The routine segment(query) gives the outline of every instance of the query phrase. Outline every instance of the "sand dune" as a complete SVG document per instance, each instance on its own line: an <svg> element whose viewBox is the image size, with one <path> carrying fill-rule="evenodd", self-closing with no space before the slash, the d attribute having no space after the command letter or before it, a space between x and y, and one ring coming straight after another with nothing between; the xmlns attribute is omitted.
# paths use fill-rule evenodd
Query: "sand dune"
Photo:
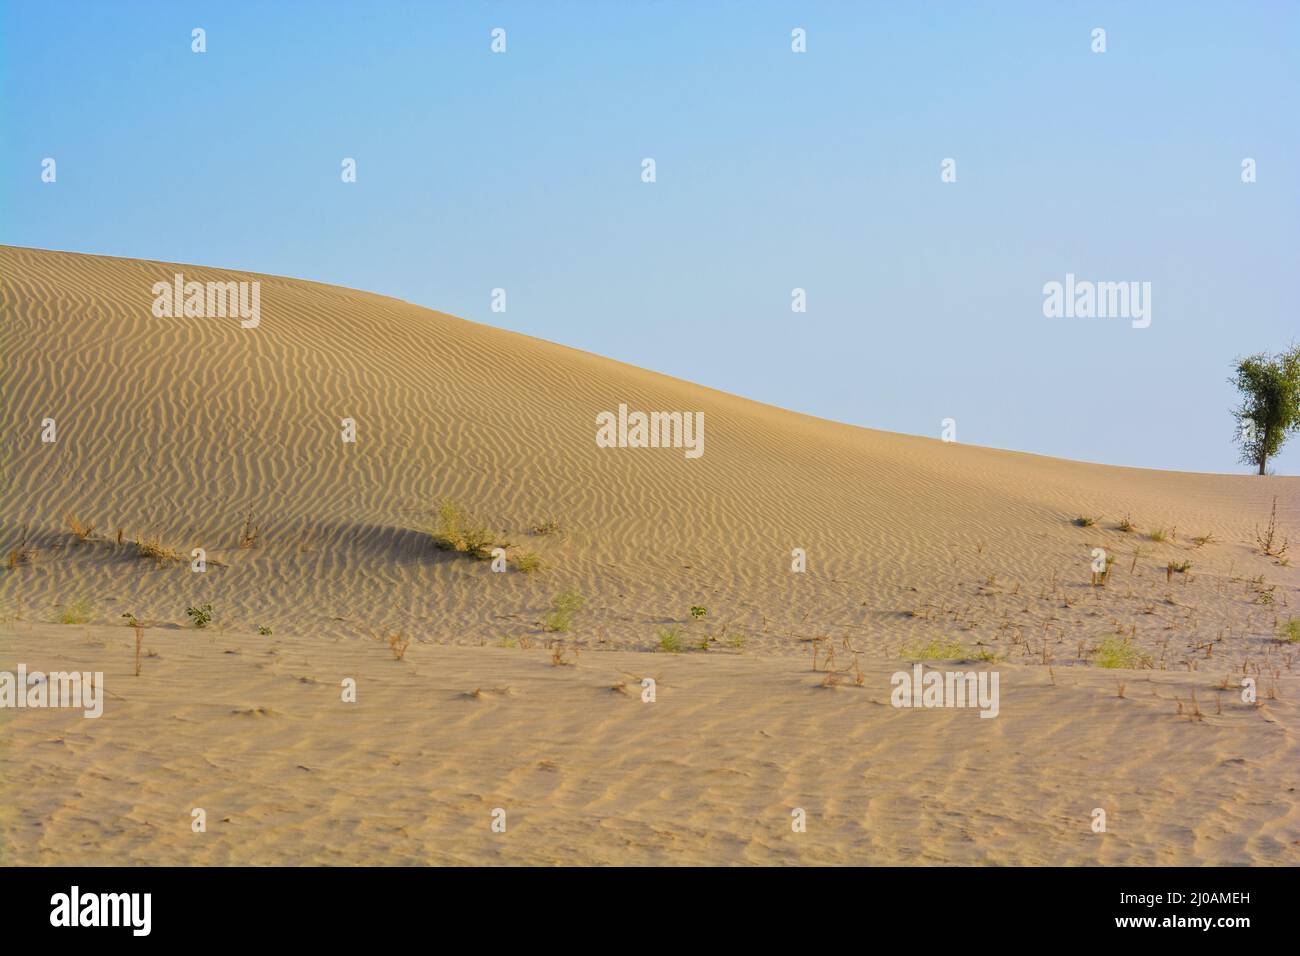
<svg viewBox="0 0 1300 956"><path fill-rule="evenodd" d="M1294 862L1298 830L1292 666L1297 645L1278 641L1279 626L1297 610L1300 570L1259 554L1254 539L1276 497L1278 523L1300 544L1300 479L1159 472L1085 464L856 428L795 414L553 344L457 319L391 298L290 279L192 266L0 247L4 553L14 556L0 583L0 667L68 660L103 672L119 699L102 720L79 724L60 712L5 713L8 853L18 862L477 862ZM1003 715L987 722L971 712L907 712L888 707L888 678L904 655L996 660L1007 675ZM596 447L596 416L619 407L705 413L705 452ZM179 272L192 281L261 281L259 325L244 329L236 317L155 317L153 286ZM429 530L444 496L479 516L512 557L536 552L541 571L493 573L489 563L435 548ZM1208 712L1221 682L1245 675L1278 690L1278 698L1193 721L1175 712L1193 688ZM667 690L651 710L608 689L619 674L664 671ZM1109 798L1141 825L1099 841L1078 818ZM160 657L130 677L126 612L146 621ZM858 655L864 683L821 689L828 646ZM200 546L212 562L205 572L137 556L137 536L186 556ZM508 845L474 828L494 800L520 809ZM555 595L569 588L586 600L566 633L540 626ZM187 806L201 798L234 821L188 842ZM1133 655L1123 700L1097 653L1110 640ZM352 709L334 703L340 673L363 675L367 696ZM800 799L822 824L792 843L787 816ZM393 661L370 633L396 632L414 640L406 661ZM1106 587L1089 586L1093 547L1117 558ZM577 667L550 666L545 644L582 652ZM212 627L188 629L185 608L209 602ZM658 653L663 628L679 631L686 653ZM791 549L807 549L807 573L791 573ZM457 694L501 686L513 692L463 701ZM239 547L250 508L257 544ZM356 421L356 444L341 441L344 418ZM41 442L44 420L54 419L58 440Z"/></svg>

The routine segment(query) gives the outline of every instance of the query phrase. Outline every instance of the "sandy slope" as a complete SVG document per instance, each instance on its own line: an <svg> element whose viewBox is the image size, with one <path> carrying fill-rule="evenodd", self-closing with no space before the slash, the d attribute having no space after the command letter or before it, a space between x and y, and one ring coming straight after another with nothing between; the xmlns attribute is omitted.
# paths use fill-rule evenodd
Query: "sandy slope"
<svg viewBox="0 0 1300 956"><path fill-rule="evenodd" d="M580 670L670 668L720 707L717 728L826 722L804 758L747 741L718 752L719 761L759 761L773 774L812 780L814 765L856 766L866 741L919 715L842 711L852 695L807 691L813 643L850 644L866 671L886 676L901 653L937 640L1000 658L1043 696L1050 663L1059 683L1114 682L1089 664L1099 643L1122 631L1152 672L1128 678L1209 682L1244 673L1287 686L1296 651L1274 640L1279 621L1299 612L1300 570L1263 557L1250 546L1276 495L1280 523L1300 546L1300 479L1167 473L1089 465L853 428L787 412L555 345L463 321L389 298L306 282L188 266L0 247L3 476L0 540L6 555L26 537L30 558L0 570L0 670L33 631L56 643L66 629L45 626L82 601L98 626L132 611L177 645L163 656L202 670L176 673L142 713L101 719L100 728L194 719L234 690L214 678L230 661L183 646L186 606L211 602L219 641L243 647L243 663L265 653L254 632L264 624L321 673L377 653L366 632L385 627L415 639L409 662L464 675L459 684L522 686L520 699L491 702L506 733L555 717L557 739L610 718L609 742L587 741L568 773L609 766L609 747L643 732L565 696L548 706L555 676L505 675L545 657L540 623L553 596L572 586L587 599L564 643L585 649ZM1296 729L1282 706L1274 742L1225 729L1214 755L1263 765L1246 783L1183 773L1178 753L1210 730L1150 705L1159 761L1129 782L1169 795L1147 824L1190 829L1170 853L1207 853L1208 826L1227 824L1236 842L1212 857L1278 860L1282 836L1252 837L1267 818L1294 837L1295 811L1273 769ZM1130 749L1143 729L1115 715L1144 711L1061 688L991 722L1006 766L1021 774L1083 773L1084 759L1047 751L1037 727L1084 735L1099 721ZM944 785L906 780L892 799L929 799L935 815L954 814L927 859L1108 860L1104 851L1070 843L963 851L960 845L1003 800L986 792L983 811ZM595 415L618 407L705 412L705 455L689 461L680 450L597 448ZM180 271L189 279L261 280L261 325L250 330L227 318L154 318L152 286ZM442 495L481 515L513 553L538 552L542 572L493 574L487 563L434 549L426 529ZM188 729L178 740L202 748L298 747L315 758L336 752L298 709L296 717ZM95 730L98 774L139 781L177 762L118 731ZM688 850L693 825L665 842L620 832L673 859L783 859L781 836L757 850L739 832ZM631 828L640 805L647 821L665 819L674 789L627 783L627 802L581 793L569 807L603 807L600 826ZM380 751L405 723L441 727L452 702L399 697L363 737L334 745ZM468 750L453 808L492 798L491 749ZM214 562L204 574L139 558L129 543L139 534L185 553L200 545ZM810 858L843 861L854 846L900 860L902 836L872 833L823 845ZM622 859L616 850L585 847L577 822L538 833L569 833L535 858ZM973 715L929 714L934 726L914 739L951 763L973 760L965 744L933 731ZM603 659L596 650L651 651L671 625L696 649L688 655ZM177 847L143 848L141 832L97 839L137 858L177 859ZM338 808L362 834L366 791L337 784ZM707 777L708 755L642 742L645 758L686 760ZM738 820L774 811L788 799L769 791L738 801ZM1118 556L1108 587L1088 586L1092 547ZM829 781L853 815L890 798ZM777 689L762 701L730 692L747 668ZM1113 859L1167 861L1150 833ZM304 796L318 784L299 771L259 782ZM432 850L437 832L421 830L429 858L481 858L473 846ZM520 771L507 796L522 804L547 792ZM257 548L238 548L241 525L250 506L260 530ZM1142 530L1168 529L1163 544L1114 527L1127 512ZM453 765L454 721L440 739L439 775ZM1198 793L1208 794L1204 820L1174 809ZM10 743L41 767L29 726ZM88 804L108 781L79 766ZM84 542L67 530L67 513L97 528ZM793 547L808 549L808 573L789 572ZM1120 774L1139 757L1126 751L1102 766ZM357 420L357 444L340 441L343 417ZM1166 563L1190 560L1193 569L1166 582ZM44 418L56 419L58 442L40 443ZM695 796L717 785L696 776L683 792ZM530 534L545 519L558 521L559 534ZM1091 529L1070 523L1080 513L1102 517ZM691 604L709 608L704 622L689 623ZM246 859L212 842L214 859ZM514 750L541 761L539 742ZM427 644L490 645L462 652Z"/></svg>

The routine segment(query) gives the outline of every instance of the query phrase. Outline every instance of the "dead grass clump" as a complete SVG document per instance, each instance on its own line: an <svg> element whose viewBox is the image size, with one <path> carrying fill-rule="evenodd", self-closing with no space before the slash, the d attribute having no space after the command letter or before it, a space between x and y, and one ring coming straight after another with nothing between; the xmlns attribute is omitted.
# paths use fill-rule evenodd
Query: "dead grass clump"
<svg viewBox="0 0 1300 956"><path fill-rule="evenodd" d="M92 538L96 528L83 522L75 514L68 512L64 514L64 521L70 530L79 540L86 541Z"/></svg>
<svg viewBox="0 0 1300 956"><path fill-rule="evenodd" d="M162 543L161 538L157 536L137 536L134 542L137 556L151 560L157 563L184 562L185 558L178 552Z"/></svg>
<svg viewBox="0 0 1300 956"><path fill-rule="evenodd" d="M387 645L396 661L402 661L411 642L410 638L405 636L399 632L389 632L385 631L382 639Z"/></svg>
<svg viewBox="0 0 1300 956"><path fill-rule="evenodd" d="M1268 526L1262 533L1256 526L1257 543L1262 554L1266 556L1280 558L1285 555L1288 549L1288 540L1284 537L1278 542L1278 532L1276 524L1276 507L1277 499L1274 495Z"/></svg>
<svg viewBox="0 0 1300 956"><path fill-rule="evenodd" d="M251 549L257 547L260 535L259 526L255 523L253 507L250 505L240 532L238 544L239 549Z"/></svg>
<svg viewBox="0 0 1300 956"><path fill-rule="evenodd" d="M550 659L552 666L572 666L576 664L580 652L574 647L574 659L571 660L566 657L565 650L560 641L554 641L550 646L551 655Z"/></svg>
<svg viewBox="0 0 1300 956"><path fill-rule="evenodd" d="M36 551L28 545L29 537L29 531L28 526L24 525L21 532L19 541L16 546L10 549L7 555L7 565L9 569L13 569L20 565L30 563Z"/></svg>

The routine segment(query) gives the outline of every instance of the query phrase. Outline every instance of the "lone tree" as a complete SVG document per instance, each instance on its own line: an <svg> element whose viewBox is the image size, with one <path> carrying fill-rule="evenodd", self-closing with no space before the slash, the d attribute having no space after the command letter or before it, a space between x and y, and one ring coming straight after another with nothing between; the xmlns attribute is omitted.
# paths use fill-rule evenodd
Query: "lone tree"
<svg viewBox="0 0 1300 956"><path fill-rule="evenodd" d="M1275 356L1261 353L1239 360L1234 375L1229 381L1236 386L1242 396L1242 404L1232 412L1238 420L1236 439L1241 447L1241 462L1258 466L1258 474L1265 475L1268 460L1278 453L1289 434L1300 430L1300 346L1294 345Z"/></svg>

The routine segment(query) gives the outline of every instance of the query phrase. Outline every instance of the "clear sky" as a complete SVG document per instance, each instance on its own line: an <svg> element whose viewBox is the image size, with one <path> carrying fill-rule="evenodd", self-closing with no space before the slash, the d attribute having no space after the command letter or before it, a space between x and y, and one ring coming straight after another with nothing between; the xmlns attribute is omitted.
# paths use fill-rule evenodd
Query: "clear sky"
<svg viewBox="0 0 1300 956"><path fill-rule="evenodd" d="M0 243L204 264L312 279L383 293L807 413L867 426L938 437L943 417L957 419L957 440L1093 461L1198 471L1237 472L1228 378L1234 357L1300 340L1295 284L1300 277L1300 13L1295 2L775 3L697 2L80 2L0 0ZM1127 319L1045 318L1042 286L1069 273L1086 280L1151 282L1151 327L1135 330ZM1300 437L1277 460L1278 473L1300 474ZM357 159L357 183L341 182L342 158ZM192 28L206 29L207 53L191 53ZM57 159L57 183L41 182L43 158ZM793 288L806 288L807 313L791 312ZM807 30L807 53L791 52L793 28ZM489 50L494 27L506 29L506 53ZM956 159L957 182L940 182L943 159ZM507 289L507 312L490 311L495 287ZM1240 181L1245 157L1256 160L1257 183ZM657 182L641 182L644 157L655 159ZM1092 53L1093 28L1106 29L1106 52Z"/></svg>

